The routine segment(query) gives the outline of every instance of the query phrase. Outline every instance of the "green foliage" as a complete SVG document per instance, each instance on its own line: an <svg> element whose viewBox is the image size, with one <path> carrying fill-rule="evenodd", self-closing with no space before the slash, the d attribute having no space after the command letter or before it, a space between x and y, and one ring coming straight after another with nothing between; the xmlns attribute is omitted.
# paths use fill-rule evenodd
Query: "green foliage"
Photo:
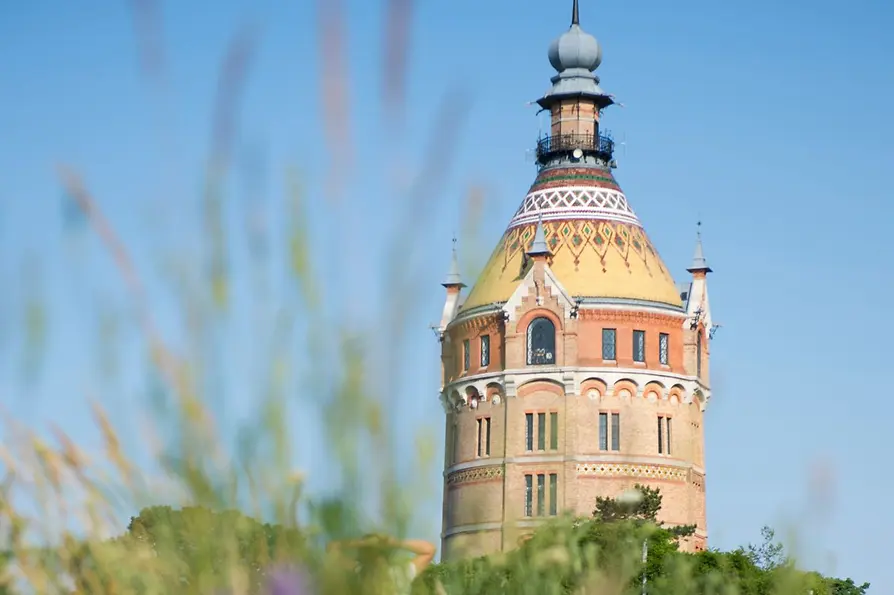
<svg viewBox="0 0 894 595"><path fill-rule="evenodd" d="M75 553L71 558L70 572L81 593L99 593L114 592L122 585L127 585L136 593L174 592L183 593L206 593L232 583L234 574L239 576L236 581L251 593L260 592L268 569L276 562L305 558L306 546L304 535L298 530L260 522L233 510L217 512L201 507L188 507L178 511L164 505L143 509L137 517L132 518L125 534L109 541L95 544L83 544L69 549ZM143 564L117 564L115 557L143 560Z"/></svg>
<svg viewBox="0 0 894 595"><path fill-rule="evenodd" d="M763 541L760 546L748 545L748 555L752 562L758 567L764 570L772 570L781 566L787 562L785 557L783 545L775 541L775 530L765 525L761 530L761 534Z"/></svg>
<svg viewBox="0 0 894 595"><path fill-rule="evenodd" d="M658 489L636 484L633 489L640 496L635 501L628 503L620 499L597 497L593 518L604 523L611 523L627 520L640 523L647 522L664 527L657 518L661 508L663 497ZM665 527L675 537L687 537L693 535L696 528L694 524L682 526Z"/></svg>
<svg viewBox="0 0 894 595"><path fill-rule="evenodd" d="M591 518L564 517L545 524L516 550L499 555L434 565L416 582L415 591L418 595L438 592L472 594L504 592L519 593L589 593L635 595L642 592L642 577L646 580L649 595L781 595L808 593L815 595L866 595L869 585L856 586L850 579L844 581L797 569L769 527L762 530L763 543L729 552L705 551L692 554L680 552L680 538L692 534L692 528L663 527L657 520L662 505L659 489L635 486L641 497L633 502L609 498L598 498ZM642 544L648 545L646 560L642 563Z"/></svg>
<svg viewBox="0 0 894 595"><path fill-rule="evenodd" d="M853 580L849 578L845 580L834 578L830 579L826 579L826 584L829 588L828 595L865 595L868 591L870 584L866 582L860 585L856 585Z"/></svg>

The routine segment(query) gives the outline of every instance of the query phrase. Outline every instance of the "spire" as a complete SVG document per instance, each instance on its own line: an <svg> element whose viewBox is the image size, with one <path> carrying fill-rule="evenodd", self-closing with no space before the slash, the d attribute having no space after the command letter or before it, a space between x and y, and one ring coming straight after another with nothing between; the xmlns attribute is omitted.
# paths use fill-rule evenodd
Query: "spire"
<svg viewBox="0 0 894 595"><path fill-rule="evenodd" d="M454 237L452 241L453 243L452 256L450 268L444 282L441 285L448 288L453 287L465 287L461 279L458 262L456 246L457 239Z"/></svg>
<svg viewBox="0 0 894 595"><path fill-rule="evenodd" d="M579 4L578 0L573 0L572 23L571 21L572 26L579 25Z"/></svg>
<svg viewBox="0 0 894 595"><path fill-rule="evenodd" d="M542 223L542 215L538 215L538 221L533 242L527 253L528 256L549 255L551 252L545 240L545 235Z"/></svg>
<svg viewBox="0 0 894 595"><path fill-rule="evenodd" d="M691 266L686 270L691 273L700 272L708 273L713 270L709 267L703 252L700 229L701 227L701 221L698 221L697 226L697 241L693 260Z"/></svg>

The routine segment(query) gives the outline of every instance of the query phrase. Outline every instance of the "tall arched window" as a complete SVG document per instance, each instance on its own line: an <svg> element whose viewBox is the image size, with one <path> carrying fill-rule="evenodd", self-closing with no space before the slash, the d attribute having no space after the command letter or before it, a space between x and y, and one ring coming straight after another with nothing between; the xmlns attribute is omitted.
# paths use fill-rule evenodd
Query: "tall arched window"
<svg viewBox="0 0 894 595"><path fill-rule="evenodd" d="M552 321L544 317L533 319L528 327L527 332L527 365L540 365L555 364L555 352L556 336L555 327Z"/></svg>

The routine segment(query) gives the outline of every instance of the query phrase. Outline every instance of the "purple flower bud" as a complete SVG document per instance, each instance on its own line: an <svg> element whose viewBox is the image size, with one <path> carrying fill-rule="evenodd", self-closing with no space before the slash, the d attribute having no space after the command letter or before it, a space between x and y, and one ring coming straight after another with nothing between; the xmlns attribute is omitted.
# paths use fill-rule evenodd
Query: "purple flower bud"
<svg viewBox="0 0 894 595"><path fill-rule="evenodd" d="M280 566L271 570L267 584L267 595L311 595L310 582L305 571L299 568L284 566Z"/></svg>

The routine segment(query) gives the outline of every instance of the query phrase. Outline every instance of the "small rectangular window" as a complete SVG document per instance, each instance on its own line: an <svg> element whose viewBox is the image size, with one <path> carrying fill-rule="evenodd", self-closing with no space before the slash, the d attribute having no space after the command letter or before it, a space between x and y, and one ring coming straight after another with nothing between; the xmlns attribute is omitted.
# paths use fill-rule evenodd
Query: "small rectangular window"
<svg viewBox="0 0 894 595"><path fill-rule="evenodd" d="M491 418L485 418L485 455L490 457L491 451Z"/></svg>
<svg viewBox="0 0 894 595"><path fill-rule="evenodd" d="M666 426L667 442L666 453L670 456L672 449L671 450L672 439L672 418L667 416L666 421Z"/></svg>
<svg viewBox="0 0 894 595"><path fill-rule="evenodd" d="M537 474L537 516L544 516L545 512L545 476L542 474Z"/></svg>
<svg viewBox="0 0 894 595"><path fill-rule="evenodd" d="M600 450L608 450L608 413L599 413L599 446Z"/></svg>
<svg viewBox="0 0 894 595"><path fill-rule="evenodd" d="M447 442L445 455L448 466L453 464L454 460L454 454L456 438L456 428L455 424L452 420L448 422L447 429Z"/></svg>
<svg viewBox="0 0 894 595"><path fill-rule="evenodd" d="M616 360L616 333L615 329L603 329L602 334L602 360L612 361Z"/></svg>
<svg viewBox="0 0 894 595"><path fill-rule="evenodd" d="M477 457L490 456L490 439L491 417L486 417L477 419Z"/></svg>
<svg viewBox="0 0 894 595"><path fill-rule="evenodd" d="M620 451L620 432L619 413L611 413L611 449L614 451Z"/></svg>
<svg viewBox="0 0 894 595"><path fill-rule="evenodd" d="M558 450L558 412L550 412L550 450Z"/></svg>
<svg viewBox="0 0 894 595"><path fill-rule="evenodd" d="M483 335L480 340L480 366L483 368L489 366L490 356L490 335Z"/></svg>
<svg viewBox="0 0 894 595"><path fill-rule="evenodd" d="M524 513L526 517L531 517L533 514L533 504L532 500L533 496L533 476L529 474L525 476L525 500Z"/></svg>
<svg viewBox="0 0 894 595"><path fill-rule="evenodd" d="M633 330L633 360L636 362L645 362L645 332L640 330Z"/></svg>
<svg viewBox="0 0 894 595"><path fill-rule="evenodd" d="M699 331L697 335L696 358L696 367L697 377L701 379L702 369L702 335Z"/></svg>
<svg viewBox="0 0 894 595"><path fill-rule="evenodd" d="M538 450L543 451L546 447L546 413L538 413L538 434L537 438L538 446Z"/></svg>
<svg viewBox="0 0 894 595"><path fill-rule="evenodd" d="M553 516L557 515L557 506L558 502L557 493L557 474L554 473L549 476L550 487L549 485L550 496L549 513L552 517Z"/></svg>
<svg viewBox="0 0 894 595"><path fill-rule="evenodd" d="M526 444L526 451L533 451L533 434L534 430L533 425L533 413L526 413L526 424L525 428L526 432L525 436Z"/></svg>
<svg viewBox="0 0 894 595"><path fill-rule="evenodd" d="M660 364L664 365L668 365L669 357L669 335L666 333L661 333L659 336L659 360Z"/></svg>
<svg viewBox="0 0 894 595"><path fill-rule="evenodd" d="M664 432L663 434L664 424L663 425L664 417L658 417L658 453L663 455L664 449Z"/></svg>
<svg viewBox="0 0 894 595"><path fill-rule="evenodd" d="M477 456L479 457L483 456L483 452L484 446L482 438L483 428L484 422L484 418L480 418L476 420L477 428L476 426L477 448Z"/></svg>
<svg viewBox="0 0 894 595"><path fill-rule="evenodd" d="M471 358L470 349L470 342L468 338L463 341L463 371L468 371L470 368L470 356Z"/></svg>

